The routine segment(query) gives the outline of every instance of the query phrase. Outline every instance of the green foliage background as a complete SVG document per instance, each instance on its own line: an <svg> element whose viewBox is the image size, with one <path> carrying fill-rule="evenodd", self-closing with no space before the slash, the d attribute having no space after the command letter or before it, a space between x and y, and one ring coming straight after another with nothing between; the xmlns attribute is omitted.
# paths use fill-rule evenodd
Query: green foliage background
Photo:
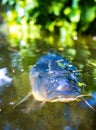
<svg viewBox="0 0 96 130"><path fill-rule="evenodd" d="M8 35L8 40L11 46L19 47L20 50L22 50L22 53L26 53L26 49L30 56L31 54L33 49L37 50L41 48L45 49L48 48L56 48L56 49L68 46L68 47L72 47L74 46L74 42L78 37L78 35L83 33L86 34L91 34L95 35L96 25L96 0L58 0L9 0L1 0L1 7L2 5L4 11L3 14L4 18L7 23L9 32Z"/></svg>

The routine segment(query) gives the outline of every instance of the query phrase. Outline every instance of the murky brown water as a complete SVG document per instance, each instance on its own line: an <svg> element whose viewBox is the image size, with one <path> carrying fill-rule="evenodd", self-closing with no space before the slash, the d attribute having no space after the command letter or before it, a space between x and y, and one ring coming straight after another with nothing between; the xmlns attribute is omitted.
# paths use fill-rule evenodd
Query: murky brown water
<svg viewBox="0 0 96 130"><path fill-rule="evenodd" d="M21 59L17 52L11 52L10 49L8 51L8 47L0 46L0 70L3 68L7 68L7 73L8 75L4 78L8 78L7 80L8 82L4 84L3 83L0 87L0 130L95 130L96 128L96 112L95 112L89 108L85 108L80 105L80 103L71 103L67 104L63 103L47 103L37 112L33 112L29 114L27 114L22 111L23 107L27 105L27 101L15 109L14 110L13 104L17 102L28 93L31 88L29 80L29 70L30 66L34 64L37 58L38 57L43 54L43 50L42 53L36 53L36 56L32 57L25 57ZM90 37L86 37L84 38L77 41L79 42L76 41L74 48L68 49L61 51L61 55L69 59L73 59L74 60L72 62L76 65L78 69L82 70L81 75L83 82L87 84L87 87L85 87L86 92L87 91L96 91L96 41L92 40L92 38ZM10 82L12 77L13 80L11 84ZM5 73L4 69L3 72ZM4 83L4 79L3 82Z"/></svg>

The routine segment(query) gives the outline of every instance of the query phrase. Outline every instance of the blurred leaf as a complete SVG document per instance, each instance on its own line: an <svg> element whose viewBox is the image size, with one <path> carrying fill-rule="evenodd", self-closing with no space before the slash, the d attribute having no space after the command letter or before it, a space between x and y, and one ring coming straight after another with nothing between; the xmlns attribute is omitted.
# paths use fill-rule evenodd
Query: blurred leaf
<svg viewBox="0 0 96 130"><path fill-rule="evenodd" d="M9 1L7 0L2 0L2 3L3 5L7 3Z"/></svg>
<svg viewBox="0 0 96 130"><path fill-rule="evenodd" d="M66 36L66 29L63 27L61 27L60 30L60 40L61 42L65 42Z"/></svg>
<svg viewBox="0 0 96 130"><path fill-rule="evenodd" d="M86 22L90 22L94 20L96 17L96 7L94 6L95 7L87 8L87 9L85 13L85 20Z"/></svg>
<svg viewBox="0 0 96 130"><path fill-rule="evenodd" d="M78 9L72 9L69 15L69 19L70 17L71 22L79 22L80 20L80 12L81 14L80 9L76 8Z"/></svg>
<svg viewBox="0 0 96 130"><path fill-rule="evenodd" d="M79 0L72 0L72 8L76 9L77 7L78 9L78 4Z"/></svg>
<svg viewBox="0 0 96 130"><path fill-rule="evenodd" d="M9 0L11 1L7 0L2 0L2 3L3 5L8 3L7 2L10 4L8 5L12 5L16 2L13 0Z"/></svg>
<svg viewBox="0 0 96 130"><path fill-rule="evenodd" d="M65 8L63 12L65 15L69 15L71 11L71 8L67 7L68 8Z"/></svg>
<svg viewBox="0 0 96 130"><path fill-rule="evenodd" d="M49 13L53 13L57 16L60 15L60 12L63 6L63 3L57 2L53 1L55 2L52 2L52 4L49 10Z"/></svg>

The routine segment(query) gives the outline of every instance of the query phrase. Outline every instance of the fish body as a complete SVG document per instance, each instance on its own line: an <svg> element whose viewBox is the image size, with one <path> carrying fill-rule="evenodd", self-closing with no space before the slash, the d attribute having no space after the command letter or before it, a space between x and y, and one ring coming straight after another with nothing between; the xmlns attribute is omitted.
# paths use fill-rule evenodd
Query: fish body
<svg viewBox="0 0 96 130"><path fill-rule="evenodd" d="M58 55L52 53L48 53L37 60L36 64L30 69L30 80L32 88L32 93L35 99L39 101L45 101L54 102L56 101L67 102L75 100L76 97L80 95L81 91L81 89L78 85L79 80L78 77L78 73L75 71L77 70L75 66L73 65L67 60Z"/></svg>
<svg viewBox="0 0 96 130"><path fill-rule="evenodd" d="M26 111L27 113L31 111L32 110L36 111L36 110L41 108L46 102L64 102L81 101L82 106L86 107L87 106L88 106L94 110L96 110L92 107L96 104L96 92L92 93L90 93L82 94L82 88L83 84L79 86L80 81L79 80L79 73L77 69L74 65L72 65L70 61L67 60L59 55L51 53L48 53L37 60L36 64L30 69L30 74L29 72L31 87L32 88L28 95L27 95L19 102L15 105L15 107L17 106L26 100L32 95L34 97L34 101L30 104L27 106ZM38 101L41 102L40 104L36 106L36 102Z"/></svg>

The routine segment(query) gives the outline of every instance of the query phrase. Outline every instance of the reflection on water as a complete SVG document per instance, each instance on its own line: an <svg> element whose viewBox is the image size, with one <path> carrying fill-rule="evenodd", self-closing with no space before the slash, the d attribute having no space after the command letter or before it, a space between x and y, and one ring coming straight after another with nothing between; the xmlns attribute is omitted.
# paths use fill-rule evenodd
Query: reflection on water
<svg viewBox="0 0 96 130"><path fill-rule="evenodd" d="M31 88L29 81L29 74L28 69L29 71L30 66L34 64L38 56L43 54L36 53L38 54L34 58L32 57L24 57L22 60L18 54L18 53L9 51L5 48L0 48L0 130L55 130L86 130L95 130L96 126L96 114L94 111L87 107L87 108L83 106L79 103L71 103L67 104L63 103L46 103L44 107L40 110L37 112L33 112L29 114L22 112L22 108L26 105L27 105L27 102L26 102L22 104L16 109L14 109L14 103L16 103L23 97L28 93ZM84 79L82 80L88 85L85 88L86 91L95 91L96 89L96 53L96 46L94 43L94 47L87 42L87 44L76 44L76 52L74 56L73 54L74 63L78 68L82 70L82 75L80 76ZM66 57L70 59L71 59L72 55L70 55L72 50L68 49L70 50L62 51L61 54Z"/></svg>
<svg viewBox="0 0 96 130"><path fill-rule="evenodd" d="M5 130L9 129L9 130L13 129L13 130L17 129L22 130L34 130L32 129L39 130L54 130L52 129L61 130L86 130L93 130L93 126L92 126L94 121L93 118L93 112L89 110L85 110L79 107L81 106L74 104L70 105L72 106L67 106L67 109L66 106L64 104L60 104L56 103L58 104L48 104L42 109L37 113L32 113L29 115L23 113L19 110L14 110L10 108L3 110L0 115L0 128Z"/></svg>
<svg viewBox="0 0 96 130"><path fill-rule="evenodd" d="M0 71L0 86L3 87L1 86L6 86L10 84L12 82L12 78L8 77L7 74L7 68L1 68Z"/></svg>

